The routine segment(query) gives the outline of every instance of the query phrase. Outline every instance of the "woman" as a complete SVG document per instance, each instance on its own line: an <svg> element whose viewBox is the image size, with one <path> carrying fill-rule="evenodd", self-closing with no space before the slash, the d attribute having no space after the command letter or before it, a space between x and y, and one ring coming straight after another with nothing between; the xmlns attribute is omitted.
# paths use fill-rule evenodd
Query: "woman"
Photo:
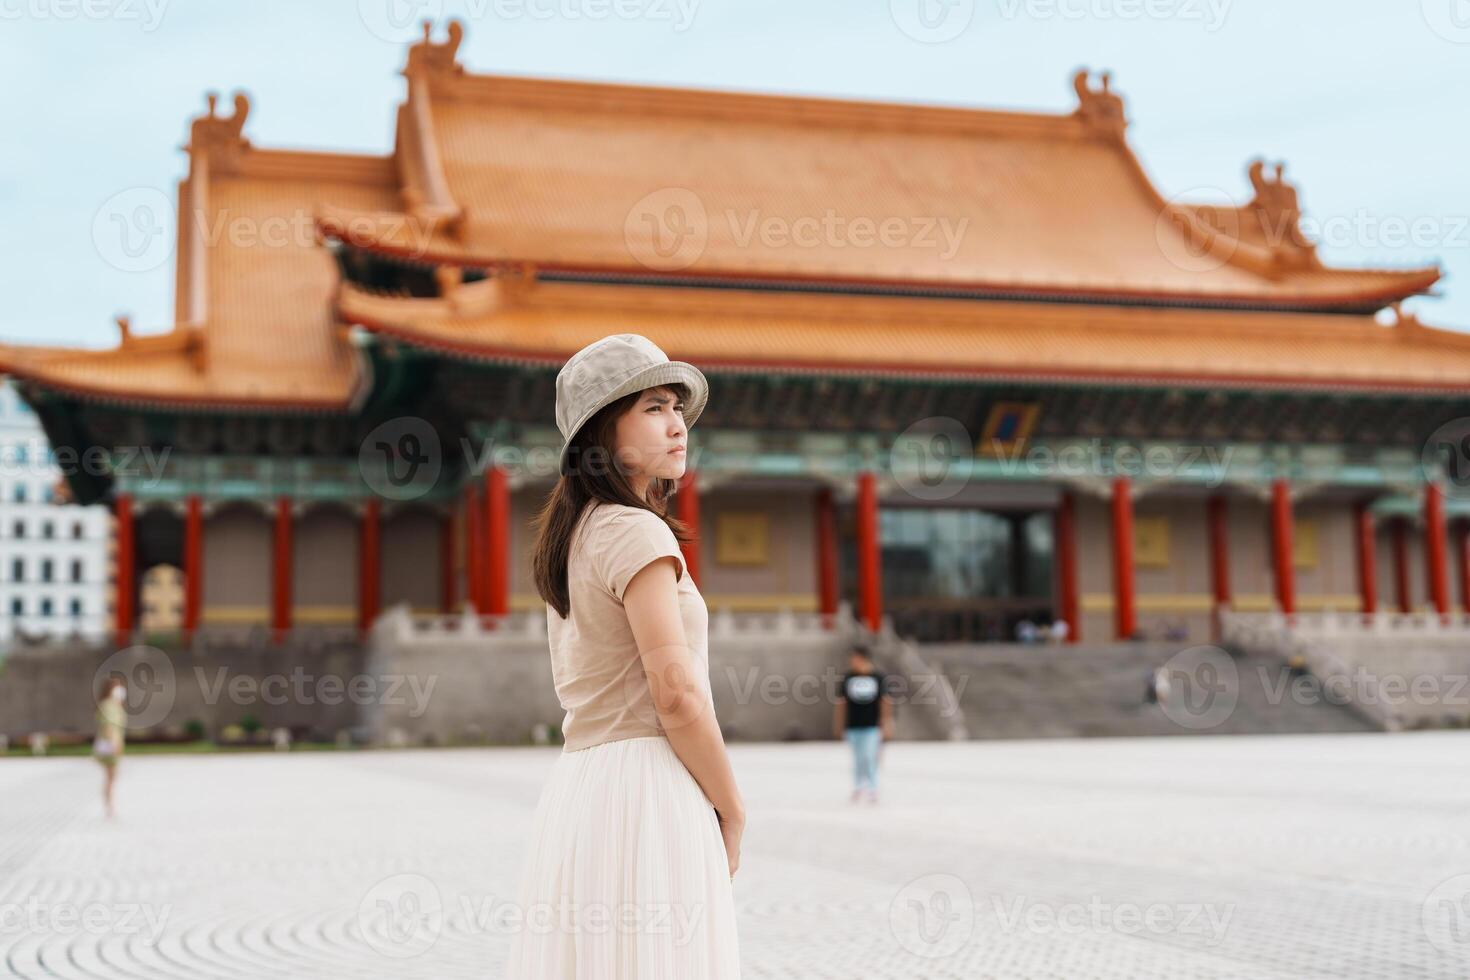
<svg viewBox="0 0 1470 980"><path fill-rule="evenodd" d="M708 680L707 609L684 564L679 544L690 532L664 515L669 497L686 468L687 433L707 401L707 379L690 364L670 361L656 345L636 334L606 336L573 355L556 377L556 420L564 438L559 479L539 514L533 566L538 591L547 604L552 673L564 715L564 744L539 799L519 889L520 926L514 937L506 975L512 980L735 980L740 973L733 890L745 815L713 706Z"/></svg>
<svg viewBox="0 0 1470 980"><path fill-rule="evenodd" d="M125 741L126 711L125 705L127 694L125 682L121 676L113 674L105 683L96 711L97 732L93 745L93 755L104 767L104 799L107 817L111 818L115 815L113 796L118 761L123 752Z"/></svg>

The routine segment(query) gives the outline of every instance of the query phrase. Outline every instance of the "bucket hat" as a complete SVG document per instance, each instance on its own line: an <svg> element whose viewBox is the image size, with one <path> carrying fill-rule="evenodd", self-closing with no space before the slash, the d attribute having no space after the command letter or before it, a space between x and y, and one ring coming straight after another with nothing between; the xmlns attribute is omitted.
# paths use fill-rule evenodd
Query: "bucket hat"
<svg viewBox="0 0 1470 980"><path fill-rule="evenodd" d="M564 437L559 466L561 473L567 472L568 451L577 431L601 409L622 397L648 388L677 383L685 385L689 394L685 402L684 419L686 427L692 427L706 405L709 384L702 372L689 363L670 360L660 348L641 335L626 333L607 336L586 346L571 356L557 375L555 415L558 427Z"/></svg>

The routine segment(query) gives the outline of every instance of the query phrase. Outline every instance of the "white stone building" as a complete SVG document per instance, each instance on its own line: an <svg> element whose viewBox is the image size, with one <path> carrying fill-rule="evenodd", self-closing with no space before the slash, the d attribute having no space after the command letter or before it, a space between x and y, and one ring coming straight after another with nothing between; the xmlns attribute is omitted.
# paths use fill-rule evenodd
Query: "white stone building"
<svg viewBox="0 0 1470 980"><path fill-rule="evenodd" d="M101 639L111 620L113 588L113 519L106 506L70 506L57 496L62 477L44 431L31 408L17 395L9 379L0 379L0 651L22 636L63 638L75 635Z"/></svg>

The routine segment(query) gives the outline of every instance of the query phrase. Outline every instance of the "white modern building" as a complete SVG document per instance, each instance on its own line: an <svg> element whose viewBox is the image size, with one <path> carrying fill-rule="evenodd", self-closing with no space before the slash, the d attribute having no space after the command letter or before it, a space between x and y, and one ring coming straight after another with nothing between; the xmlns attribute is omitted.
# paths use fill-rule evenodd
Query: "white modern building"
<svg viewBox="0 0 1470 980"><path fill-rule="evenodd" d="M49 443L32 409L17 394L9 379L0 379L0 650L22 637L64 638L77 635L99 640L106 635L113 601L113 519L106 506L70 506L57 496L62 475Z"/></svg>

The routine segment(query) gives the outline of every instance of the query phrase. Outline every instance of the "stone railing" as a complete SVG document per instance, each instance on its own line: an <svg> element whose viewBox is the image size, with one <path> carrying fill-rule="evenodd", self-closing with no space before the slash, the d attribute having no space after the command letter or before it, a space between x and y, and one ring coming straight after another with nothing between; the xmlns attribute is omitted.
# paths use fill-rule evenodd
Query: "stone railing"
<svg viewBox="0 0 1470 980"><path fill-rule="evenodd" d="M112 648L131 646L151 646L169 650L188 649L200 652L277 647L313 649L355 644L362 640L362 633L354 624L303 624L290 627L279 636L273 628L265 624L235 624L223 623L198 626L186 641L182 629L148 630L138 627L130 631L120 644L111 625L90 627L63 634L32 636L14 636L0 643L0 661L6 654L30 651L65 650L81 647Z"/></svg>
<svg viewBox="0 0 1470 980"><path fill-rule="evenodd" d="M546 637L546 610L519 611L503 615L478 614L471 607L460 613L436 615L413 614L404 604L387 609L375 623L373 630L398 642L462 640L479 644L499 638L521 640ZM710 640L739 638L746 639L768 637L775 640L856 632L856 623L849 604L844 601L835 615L785 610L755 613L739 613L717 608L710 613Z"/></svg>
<svg viewBox="0 0 1470 980"><path fill-rule="evenodd" d="M1230 642L1274 636L1314 640L1339 637L1423 638L1470 637L1470 612L1453 612L1442 615L1429 611L1364 613L1328 610L1319 612L1298 612L1288 616L1280 612L1254 613L1223 611L1219 614L1223 640Z"/></svg>

